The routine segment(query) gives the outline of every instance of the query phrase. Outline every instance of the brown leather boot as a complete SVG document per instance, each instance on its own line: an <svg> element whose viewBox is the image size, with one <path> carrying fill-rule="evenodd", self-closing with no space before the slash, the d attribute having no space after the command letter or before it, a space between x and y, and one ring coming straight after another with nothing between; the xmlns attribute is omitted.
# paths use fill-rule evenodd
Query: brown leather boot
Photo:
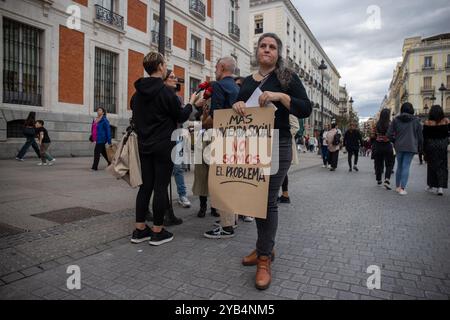
<svg viewBox="0 0 450 320"><path fill-rule="evenodd" d="M255 285L258 290L265 290L270 286L271 280L271 261L269 257L265 256L260 256L257 261L257 270L256 274Z"/></svg>
<svg viewBox="0 0 450 320"><path fill-rule="evenodd" d="M242 263L245 266L253 266L257 265L257 253L256 248L251 254L243 258ZM273 249L271 257L271 261L273 262L275 258L275 252Z"/></svg>

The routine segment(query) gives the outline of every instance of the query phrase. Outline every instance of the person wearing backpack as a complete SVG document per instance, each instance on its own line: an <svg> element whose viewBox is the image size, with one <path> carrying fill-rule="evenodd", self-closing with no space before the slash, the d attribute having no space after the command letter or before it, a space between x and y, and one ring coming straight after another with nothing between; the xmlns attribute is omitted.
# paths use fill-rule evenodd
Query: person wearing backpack
<svg viewBox="0 0 450 320"><path fill-rule="evenodd" d="M331 126L331 130L327 132L326 137L327 142L328 146L329 155L330 171L334 172L337 168L340 148L342 138L342 134L341 130L337 128L337 124L332 122Z"/></svg>

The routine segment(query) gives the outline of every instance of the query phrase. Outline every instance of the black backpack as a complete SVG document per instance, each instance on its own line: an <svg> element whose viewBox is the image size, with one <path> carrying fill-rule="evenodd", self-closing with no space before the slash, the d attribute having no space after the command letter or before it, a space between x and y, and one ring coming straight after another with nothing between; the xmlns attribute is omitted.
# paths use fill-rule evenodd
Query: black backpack
<svg viewBox="0 0 450 320"><path fill-rule="evenodd" d="M332 145L333 144L335 146L337 146L341 144L341 135L338 130L337 132L336 130L336 133L333 139Z"/></svg>

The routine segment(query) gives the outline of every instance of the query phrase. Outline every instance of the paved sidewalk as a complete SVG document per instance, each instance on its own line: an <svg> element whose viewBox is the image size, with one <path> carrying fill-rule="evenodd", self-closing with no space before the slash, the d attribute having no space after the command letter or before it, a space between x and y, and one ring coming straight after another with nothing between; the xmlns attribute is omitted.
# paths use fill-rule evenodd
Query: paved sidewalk
<svg viewBox="0 0 450 320"><path fill-rule="evenodd" d="M89 169L92 159L87 158L58 159L53 167L37 167L36 161L30 160L25 162L9 161L0 161L0 279L17 279L52 267L57 263L62 262L104 249L106 243L128 236L133 229L134 213L134 206L137 190L131 189L125 182L115 180L106 171L91 172ZM76 207L101 210L107 214L89 219L62 224L37 217L34 215L56 210L66 209L65 215L71 215ZM319 165L319 158L312 154L301 154L301 165L293 167L292 172ZM200 206L190 196L194 203L192 210L184 209L175 204L176 214L186 220L192 219L196 214L195 210ZM193 171L185 173L185 179L189 195L192 195ZM177 199L176 187L173 180L173 196ZM8 236L11 231L18 234Z"/></svg>
<svg viewBox="0 0 450 320"><path fill-rule="evenodd" d="M47 238L32 239L33 232L0 239L2 246L0 259L3 269L5 260L14 267L13 261L28 258L32 248L45 254L51 251L46 246L55 245L55 251L68 250L66 255L32 267L33 258L28 269L12 272L0 278L0 299L262 299L450 299L450 213L450 196L439 197L423 192L426 173L425 166L420 166L414 160L408 197L403 197L375 186L371 162L366 158L361 159L361 173L347 173L345 157L341 157L341 167L333 174L317 165L291 174L290 185L292 204L280 206L280 218L276 249L277 257L273 266L273 283L269 290L260 293L254 287L254 268L241 267L240 259L254 248L256 233L254 224L240 223L234 239L214 241L202 238L202 233L212 226L214 218L199 219L195 216L198 200L190 210L177 209L177 214L185 219L185 224L170 229L175 233L175 241L159 248L151 247L147 244L133 245L128 242L129 231L132 226L133 212L128 210L56 227L48 230ZM366 288L367 268L370 264L382 268L382 289L370 291ZM77 265L81 267L82 289L71 291L66 288L67 265ZM100 233L107 243L90 246L88 238L95 238ZM11 247L15 237L23 242L23 247ZM74 246L58 245L73 237Z"/></svg>

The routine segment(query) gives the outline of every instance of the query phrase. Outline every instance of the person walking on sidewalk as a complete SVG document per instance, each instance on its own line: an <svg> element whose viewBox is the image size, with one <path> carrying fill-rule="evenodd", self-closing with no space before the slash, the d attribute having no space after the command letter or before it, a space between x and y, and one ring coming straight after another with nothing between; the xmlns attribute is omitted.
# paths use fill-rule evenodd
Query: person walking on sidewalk
<svg viewBox="0 0 450 320"><path fill-rule="evenodd" d="M320 137L321 145L321 154L323 162L323 168L327 168L328 170L329 160L329 155L327 139L326 137L328 132L330 129L330 125L328 124L326 124L325 128L322 130L321 131Z"/></svg>
<svg viewBox="0 0 450 320"><path fill-rule="evenodd" d="M347 130L344 136L343 144L347 151L348 155L349 172L355 171L358 172L359 170L357 166L358 162L359 150L362 145L363 147L363 142L361 134L357 127L355 123L351 123L349 130ZM352 168L352 157L354 157L354 164Z"/></svg>
<svg viewBox="0 0 450 320"><path fill-rule="evenodd" d="M431 107L429 114L429 118L425 123L423 128L424 144L424 151L427 163L427 179L428 191L432 192L436 191L437 195L443 196L443 189L448 189L448 151L450 127L450 121L445 116L442 107L438 105L435 105Z"/></svg>
<svg viewBox="0 0 450 320"><path fill-rule="evenodd" d="M338 165L339 153L342 141L342 135L341 130L337 128L337 124L332 122L331 126L331 130L327 132L326 137L328 147L329 155L330 171L334 172L335 171L336 171Z"/></svg>
<svg viewBox="0 0 450 320"><path fill-rule="evenodd" d="M163 228L164 216L169 207L167 192L173 169L171 154L176 143L171 140L172 132L177 129L177 124L185 122L189 117L192 111L192 106L199 97L195 94L191 96L190 104L183 108L174 91L166 86L163 81L167 72L167 64L163 55L157 52L151 52L145 56L143 63L144 69L150 77L138 79L135 83L136 92L132 97L131 101L132 117L136 130L141 164L141 171L143 183L140 187L136 200L136 226L131 239L131 243L139 243L149 240L150 245L158 246L173 240L173 234ZM149 228L146 224L146 215L148 211L151 193L154 193L152 206L153 210L153 227Z"/></svg>
<svg viewBox="0 0 450 320"><path fill-rule="evenodd" d="M392 144L387 135L388 130L390 125L390 109L384 109L380 114L380 118L376 125L373 129L374 145L374 159L376 175L376 179L378 186L383 186L382 176L384 170L384 187L388 190L392 190L390 182L392 171L394 164L394 157L393 148Z"/></svg>
<svg viewBox="0 0 450 320"><path fill-rule="evenodd" d="M36 135L37 133L40 149L40 154L41 162L38 163L38 166L49 166L53 165L54 161L55 161L53 157L49 154L48 150L50 146L51 142L47 129L44 126L44 121L42 120L37 120L35 125L36 129ZM51 161L47 162L48 158L52 159Z"/></svg>
<svg viewBox="0 0 450 320"><path fill-rule="evenodd" d="M36 134L35 127L35 123L36 113L34 112L30 112L27 118L24 123L23 131L24 137L25 135L26 141L25 143L22 147L16 157L16 160L20 161L24 161L24 157L28 150L30 146L32 147L39 159L40 157L40 152L39 147L35 140Z"/></svg>
<svg viewBox="0 0 450 320"><path fill-rule="evenodd" d="M256 59L258 63L258 71L246 78L239 93L237 101L233 106L234 111L244 117L246 113L246 102L258 87L263 92L259 99L259 106L263 107L272 102L277 108L275 113L274 128L279 130L279 139L278 148L274 148L273 153L279 153L279 168L278 172L270 176L267 204L267 219L256 219L258 237L255 250L243 259L242 264L246 266L257 266L255 281L256 289L265 290L271 285L271 264L274 257L274 247L278 224L278 205L277 201L279 190L291 164L292 158L292 136L290 132L289 119L290 113L300 119L309 117L312 111L311 103L307 96L306 91L299 77L292 71L284 67L282 42L276 34L266 33L259 38L256 51Z"/></svg>
<svg viewBox="0 0 450 320"><path fill-rule="evenodd" d="M108 120L106 111L103 107L97 108L97 116L94 120L92 124L91 131L91 136L90 141L95 142L94 157L93 165L90 169L97 172L101 154L107 162L109 167L110 163L111 164L108 158L106 150L106 144L111 145L111 131L110 124Z"/></svg>
<svg viewBox="0 0 450 320"><path fill-rule="evenodd" d="M406 189L410 172L410 165L415 154L417 154L423 143L423 139L422 126L419 119L414 116L414 108L412 104L407 102L402 105L401 110L401 114L394 119L390 126L387 134L390 140L393 141L397 156L396 185L396 191L402 196L407 195Z"/></svg>
<svg viewBox="0 0 450 320"><path fill-rule="evenodd" d="M239 92L239 87L235 82L232 76L236 67L236 60L232 57L223 57L217 63L215 69L216 82L212 86L213 90L211 100L211 104L209 114L204 122L204 128L209 129L213 127L213 118L215 110L230 109L235 102ZM236 218L235 213L219 211L220 217L219 225L211 230L204 233L204 237L211 239L229 238L234 237L234 226L236 223Z"/></svg>

